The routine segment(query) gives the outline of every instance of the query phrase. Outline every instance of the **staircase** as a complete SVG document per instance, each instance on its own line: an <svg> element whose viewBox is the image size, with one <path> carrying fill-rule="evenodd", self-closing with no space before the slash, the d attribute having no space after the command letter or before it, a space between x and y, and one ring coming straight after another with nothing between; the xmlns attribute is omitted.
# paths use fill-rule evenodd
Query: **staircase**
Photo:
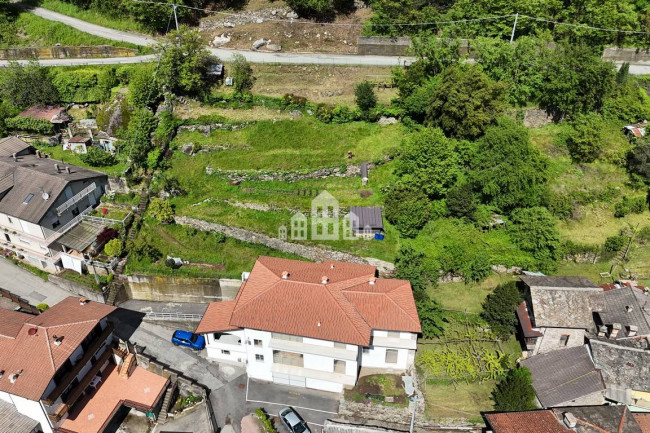
<svg viewBox="0 0 650 433"><path fill-rule="evenodd" d="M175 375L173 375L169 378L171 382L165 394L163 401L161 410L158 416L158 423L164 424L167 420L168 415L168 411L171 407L172 401L173 396L177 387L177 379Z"/></svg>
<svg viewBox="0 0 650 433"><path fill-rule="evenodd" d="M131 369L136 360L135 355L131 353L128 353L119 369L119 377L124 378L128 378L129 374L129 372Z"/></svg>
<svg viewBox="0 0 650 433"><path fill-rule="evenodd" d="M124 286L123 283L119 282L114 282L110 284L108 292L108 296L106 300L106 304L109 305L114 306L117 295L118 294L120 290L124 290Z"/></svg>

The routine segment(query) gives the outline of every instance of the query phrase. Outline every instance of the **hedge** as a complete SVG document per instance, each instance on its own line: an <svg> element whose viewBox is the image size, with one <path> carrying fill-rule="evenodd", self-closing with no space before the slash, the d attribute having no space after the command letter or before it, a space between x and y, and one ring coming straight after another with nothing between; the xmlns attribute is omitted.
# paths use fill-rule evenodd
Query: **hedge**
<svg viewBox="0 0 650 433"><path fill-rule="evenodd" d="M46 120L29 117L15 117L11 118L5 119L5 124L8 129L32 132L44 135L49 135L53 134L54 130L52 123Z"/></svg>

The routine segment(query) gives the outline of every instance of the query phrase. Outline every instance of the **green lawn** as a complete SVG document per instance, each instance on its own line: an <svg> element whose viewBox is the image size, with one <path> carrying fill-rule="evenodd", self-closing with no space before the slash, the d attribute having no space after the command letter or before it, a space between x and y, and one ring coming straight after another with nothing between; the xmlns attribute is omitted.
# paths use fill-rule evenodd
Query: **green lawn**
<svg viewBox="0 0 650 433"><path fill-rule="evenodd" d="M177 225L161 225L150 219L146 219L137 237L142 239L159 250L164 258L153 264L150 259L137 260L130 254L126 269L127 273L141 273L197 277L224 278L239 278L242 271L250 271L255 261L259 255L265 255L297 259L301 258L288 254L284 254L272 249L256 244L241 242L231 238L227 238L222 243L212 233L197 231ZM163 263L167 255L189 261L191 265L172 270Z"/></svg>
<svg viewBox="0 0 650 433"><path fill-rule="evenodd" d="M84 10L73 4L59 0L28 0L29 3L66 15L99 25L119 30L126 31L146 32L146 30L129 16L111 16L106 14L100 13L93 9Z"/></svg>
<svg viewBox="0 0 650 433"><path fill-rule="evenodd" d="M75 29L64 24L45 19L28 12L21 12L16 16L15 25L17 29L17 33L16 38L4 43L0 44L0 48L17 47L47 47L59 44L64 46L97 45L107 45L130 48L138 48L136 45L128 43L111 40L89 34Z"/></svg>
<svg viewBox="0 0 650 433"><path fill-rule="evenodd" d="M229 150L216 150L191 157L177 155L173 158L180 158L190 171L197 166L202 170L207 166L228 170L306 170L370 162L381 158L402 142L405 132L404 128L400 125L381 126L364 122L357 122L343 125L325 124L310 118L300 120L262 121L235 131L213 131L208 137L199 132L181 132L172 143L178 148L187 143L193 143L205 149L217 146L225 146ZM348 151L352 151L355 157L348 159Z"/></svg>
<svg viewBox="0 0 650 433"><path fill-rule="evenodd" d="M442 304L443 308L460 311L466 311L470 313L480 313L482 310L482 304L486 296L494 290L498 285L514 280L518 280L518 278L510 274L499 274L493 273L486 279L479 283L472 283L468 284L462 283L442 283L435 287L430 287L429 292L432 297Z"/></svg>
<svg viewBox="0 0 650 433"><path fill-rule="evenodd" d="M49 154L52 159L55 160L70 164L88 168L94 170L105 173L110 176L121 176L124 172L128 165L126 162L118 161L115 165L108 167L93 167L86 164L81 160L78 154L70 151L64 151L61 146L50 146L34 143L35 146L47 154Z"/></svg>

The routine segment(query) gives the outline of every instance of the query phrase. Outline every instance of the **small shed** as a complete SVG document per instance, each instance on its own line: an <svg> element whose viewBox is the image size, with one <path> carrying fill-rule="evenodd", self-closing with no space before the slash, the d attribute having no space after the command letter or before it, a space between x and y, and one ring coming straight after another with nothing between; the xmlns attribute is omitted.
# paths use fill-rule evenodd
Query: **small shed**
<svg viewBox="0 0 650 433"><path fill-rule="evenodd" d="M368 207L358 207L354 206L350 208L350 228L355 236L373 235L384 231L382 209L376 206Z"/></svg>
<svg viewBox="0 0 650 433"><path fill-rule="evenodd" d="M77 153L81 153L83 154L87 153L87 148L92 145L92 139L89 137L75 136L67 140L63 145L63 150L68 151L73 151Z"/></svg>
<svg viewBox="0 0 650 433"><path fill-rule="evenodd" d="M647 121L643 120L645 121L634 124L624 126L622 132L630 141L636 138L643 138L646 134Z"/></svg>
<svg viewBox="0 0 650 433"><path fill-rule="evenodd" d="M213 64L209 66L208 65L207 74L209 76L220 78L223 76L224 66L223 64Z"/></svg>
<svg viewBox="0 0 650 433"><path fill-rule="evenodd" d="M108 152L115 152L117 148L116 144L118 140L117 138L110 136L107 132L101 131L97 135L97 140L99 144L100 149L104 150Z"/></svg>

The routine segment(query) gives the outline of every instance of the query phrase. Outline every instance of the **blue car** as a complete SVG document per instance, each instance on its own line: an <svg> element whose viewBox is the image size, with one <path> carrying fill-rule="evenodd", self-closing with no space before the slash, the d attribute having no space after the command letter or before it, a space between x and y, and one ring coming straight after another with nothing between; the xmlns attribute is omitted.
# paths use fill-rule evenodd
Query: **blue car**
<svg viewBox="0 0 650 433"><path fill-rule="evenodd" d="M204 336L185 331L180 330L176 330L173 335L172 340L172 344L179 346L186 346L199 351L205 348L205 340Z"/></svg>

